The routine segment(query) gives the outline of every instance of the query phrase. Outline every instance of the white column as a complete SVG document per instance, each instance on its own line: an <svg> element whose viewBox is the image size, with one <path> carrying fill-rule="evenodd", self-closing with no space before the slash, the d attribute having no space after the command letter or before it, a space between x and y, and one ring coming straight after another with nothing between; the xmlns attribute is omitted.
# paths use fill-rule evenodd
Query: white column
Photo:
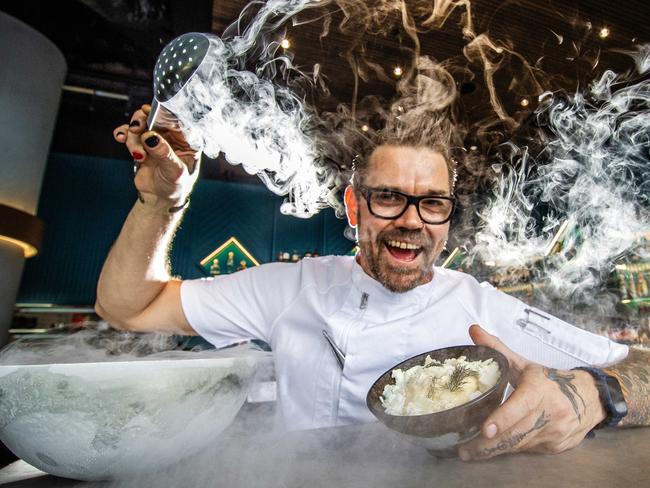
<svg viewBox="0 0 650 488"><path fill-rule="evenodd" d="M0 57L3 66L0 78L0 194L0 203L31 214L35 215L44 172L66 70L65 59L56 46L41 34L16 19L0 12ZM6 342L7 332L12 316L25 258L19 247L4 241L0 241L0 347Z"/></svg>

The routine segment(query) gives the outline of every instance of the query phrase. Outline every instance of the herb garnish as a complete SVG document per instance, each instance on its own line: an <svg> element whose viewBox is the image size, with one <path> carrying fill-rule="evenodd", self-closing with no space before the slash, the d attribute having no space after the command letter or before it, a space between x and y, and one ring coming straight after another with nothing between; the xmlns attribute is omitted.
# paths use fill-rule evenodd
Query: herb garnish
<svg viewBox="0 0 650 488"><path fill-rule="evenodd" d="M427 397L432 400L435 394L435 393L437 377L433 377L432 376L431 381L429 388L427 392Z"/></svg>
<svg viewBox="0 0 650 488"><path fill-rule="evenodd" d="M465 366L456 366L453 371L450 375L446 387L450 392L458 391L464 384L466 379L470 377L478 377L478 372Z"/></svg>

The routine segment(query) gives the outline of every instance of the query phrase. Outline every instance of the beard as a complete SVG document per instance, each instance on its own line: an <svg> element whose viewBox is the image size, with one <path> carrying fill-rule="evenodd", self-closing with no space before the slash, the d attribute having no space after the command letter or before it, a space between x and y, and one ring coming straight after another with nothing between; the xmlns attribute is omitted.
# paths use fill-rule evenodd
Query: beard
<svg viewBox="0 0 650 488"><path fill-rule="evenodd" d="M359 245L361 258L365 263L367 271L388 290L398 293L404 293L430 281L433 276L433 265L437 255L434 242L429 235L422 230L390 229L379 233L374 240L359 237ZM400 240L415 243L422 247L417 258L422 263L416 268L403 267L390 262L383 250L388 240Z"/></svg>

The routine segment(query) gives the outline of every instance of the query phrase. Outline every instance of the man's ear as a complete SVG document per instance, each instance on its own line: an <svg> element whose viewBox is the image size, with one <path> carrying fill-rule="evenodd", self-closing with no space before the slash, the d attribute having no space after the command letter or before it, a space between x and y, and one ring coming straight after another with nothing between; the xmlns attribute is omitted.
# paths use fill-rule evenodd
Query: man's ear
<svg viewBox="0 0 650 488"><path fill-rule="evenodd" d="M345 191L344 197L344 201L346 210L346 215L350 226L356 229L357 223L357 218L358 204L357 199L352 186L348 186Z"/></svg>

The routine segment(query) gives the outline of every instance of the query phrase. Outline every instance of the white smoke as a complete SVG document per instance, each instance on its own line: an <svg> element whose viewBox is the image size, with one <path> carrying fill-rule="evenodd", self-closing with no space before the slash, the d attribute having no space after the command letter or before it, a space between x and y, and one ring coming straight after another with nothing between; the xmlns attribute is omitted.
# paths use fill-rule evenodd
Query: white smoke
<svg viewBox="0 0 650 488"><path fill-rule="evenodd" d="M215 351L189 350L181 350L182 337L161 332L147 333L139 333L110 329L102 330L89 323L88 327L74 333L68 333L46 340L18 340L11 343L0 351L0 366L88 363L136 361L147 360L209 358Z"/></svg>
<svg viewBox="0 0 650 488"><path fill-rule="evenodd" d="M615 50L613 51L618 52L629 55L635 62L637 71L641 74L646 74L650 69L650 44L645 44L636 46L636 50L632 51L626 50Z"/></svg>
<svg viewBox="0 0 650 488"><path fill-rule="evenodd" d="M264 4L242 33L235 32L241 25L235 24L228 29L223 39L210 35L210 48L202 64L200 75L193 76L184 88L171 101L163 104L177 117L191 146L200 149L213 159L222 153L231 164L240 165L249 173L258 175L270 190L279 195L289 195L281 209L283 213L308 218L326 206L340 208L341 203L335 195L343 181L334 167L324 165L322 154L308 134L312 118L303 100L290 89L272 80L277 74L288 75L292 68L291 61L286 55L277 55L279 43L266 41L264 32L277 30L286 20L299 11L326 3L317 1L283 1L275 0ZM246 69L247 64L255 63L255 71ZM252 49L260 53L256 58L251 53Z"/></svg>
<svg viewBox="0 0 650 488"><path fill-rule="evenodd" d="M551 239L562 223L566 220L566 237L559 253L546 260L545 277L551 293L582 303L590 303L614 267L614 263L633 249L640 236L650 228L650 80L632 80L607 71L584 92L568 97L561 97L548 92L541 95L537 118L546 126L545 149L536 157L537 171L534 175L529 170L532 157L527 151L515 148L511 165L504 166L495 188L492 200L480 213L483 225L473 252L483 260L508 265L524 265L543 257ZM539 230L532 211L539 201L549 208L543 228ZM648 46L642 46L634 58L640 74L646 70Z"/></svg>
<svg viewBox="0 0 650 488"><path fill-rule="evenodd" d="M423 59L412 13L404 2L379 2L373 10L359 0L334 0L343 17L339 30L351 34L351 45L343 55L350 58L354 76L366 80L370 73L385 75L378 64L350 54L355 49L363 53L362 34L386 35L396 16L413 42L413 58L403 81L397 84L400 110L405 107L412 114L393 114L390 102L352 101L351 107L339 107L337 112L317 114L297 93L290 82L278 83L277 78L309 80L320 86L324 80L317 75L315 80L297 71L288 55L278 55L278 42L270 36L306 8L327 6L329 1L275 0L260 5L256 15L246 11L226 32L223 39L211 38L208 76L192 78L174 107L190 142L213 157L223 152L228 160L259 176L274 193L288 196L281 210L286 213L308 218L326 205L341 210L338 190L346 183L344 174L347 152L355 152L354 146L390 127L393 119L412 125L425 135L437 118L417 115L421 103L423 114L447 106L456 98L455 83L446 65L434 63L434 80L445 80L433 99L423 101L418 85L406 82L429 76L419 61ZM508 164L494 166L499 172L493 199L479 212L482 223L472 255L502 265L526 265L541 259L549 289L555 294L589 302L589 296L605 282L616 260L628 253L636 238L648 228L648 81L633 80L607 71L585 92L566 97L547 90L541 97L537 116L546 130L538 135L546 146L539 155L513 141L504 145L511 158ZM496 71L507 69L509 59L515 59L533 93L543 91L538 74L507 42L494 41L474 30L469 2L449 2L432 7L425 2L414 2L413 11L420 14L429 8L425 29L441 28L455 8L463 10L464 55L482 69L490 97L484 101L497 115L457 132L489 135L503 127L516 131L521 122L505 109L493 80ZM640 75L650 70L650 44L633 51L619 51L631 56ZM564 223L565 232L562 250L551 258L543 260L552 237ZM361 135L353 128L374 119L381 118L384 126ZM476 181L485 180L491 172L487 167L466 169ZM330 31L331 17L324 13L323 35ZM537 215L540 201L547 210L542 223ZM347 132L323 134L345 125ZM471 186L460 180L458 188ZM414 88L403 94L400 87ZM410 97L418 102L409 106ZM328 163L335 160L341 167Z"/></svg>

